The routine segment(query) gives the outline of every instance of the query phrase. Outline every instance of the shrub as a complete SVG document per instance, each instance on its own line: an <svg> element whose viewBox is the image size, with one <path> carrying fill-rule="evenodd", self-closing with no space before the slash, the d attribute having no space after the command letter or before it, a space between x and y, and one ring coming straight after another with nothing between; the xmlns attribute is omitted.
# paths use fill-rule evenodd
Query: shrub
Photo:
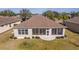
<svg viewBox="0 0 79 59"><path fill-rule="evenodd" d="M27 37L27 39L30 39L30 37Z"/></svg>
<svg viewBox="0 0 79 59"><path fill-rule="evenodd" d="M10 38L11 39L16 39L18 38L13 36L15 35L11 35Z"/></svg>
<svg viewBox="0 0 79 59"><path fill-rule="evenodd" d="M34 38L39 39L41 38L37 36Z"/></svg>
<svg viewBox="0 0 79 59"><path fill-rule="evenodd" d="M13 39L14 37L14 35L11 35L10 38Z"/></svg>
<svg viewBox="0 0 79 59"><path fill-rule="evenodd" d="M24 39L27 39L27 37L24 37Z"/></svg>
<svg viewBox="0 0 79 59"><path fill-rule="evenodd" d="M67 35L63 36L66 37L67 37Z"/></svg>
<svg viewBox="0 0 79 59"><path fill-rule="evenodd" d="M35 38L33 35L32 38Z"/></svg>
<svg viewBox="0 0 79 59"><path fill-rule="evenodd" d="M17 37L14 37L14 39L17 39Z"/></svg>
<svg viewBox="0 0 79 59"><path fill-rule="evenodd" d="M60 37L55 37L58 39L63 39L65 37L62 36Z"/></svg>
<svg viewBox="0 0 79 59"><path fill-rule="evenodd" d="M24 39L30 39L30 37L24 37Z"/></svg>

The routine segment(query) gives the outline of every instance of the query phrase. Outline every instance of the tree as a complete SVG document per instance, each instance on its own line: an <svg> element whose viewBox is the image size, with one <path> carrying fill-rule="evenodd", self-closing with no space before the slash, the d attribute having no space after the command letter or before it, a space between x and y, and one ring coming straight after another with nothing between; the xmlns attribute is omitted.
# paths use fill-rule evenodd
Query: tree
<svg viewBox="0 0 79 59"><path fill-rule="evenodd" d="M48 18L53 20L54 18L54 13L53 15L52 11L49 10L45 12L41 15L47 16L45 17L49 17Z"/></svg>
<svg viewBox="0 0 79 59"><path fill-rule="evenodd" d="M79 16L79 11L77 12L71 12L71 16L72 18L75 17Z"/></svg>
<svg viewBox="0 0 79 59"><path fill-rule="evenodd" d="M76 16L79 16L79 10L77 13L76 11Z"/></svg>
<svg viewBox="0 0 79 59"><path fill-rule="evenodd" d="M60 18L64 20L70 19L69 18L69 13L63 12L60 14Z"/></svg>
<svg viewBox="0 0 79 59"><path fill-rule="evenodd" d="M49 10L45 12L44 11L43 15L53 20L56 20L54 18L60 19L59 18L59 13L55 11L51 11Z"/></svg>
<svg viewBox="0 0 79 59"><path fill-rule="evenodd" d="M58 18L59 17L59 13L55 11L51 12L53 13L55 18Z"/></svg>
<svg viewBox="0 0 79 59"><path fill-rule="evenodd" d="M15 16L16 15L13 11L9 10L3 10L5 11L1 11L0 14L2 16Z"/></svg>
<svg viewBox="0 0 79 59"><path fill-rule="evenodd" d="M28 9L23 9L20 11L20 15L22 19L22 21L26 21L25 20L30 18L32 14L31 13Z"/></svg>
<svg viewBox="0 0 79 59"><path fill-rule="evenodd" d="M53 20L55 20L55 18L59 20L62 19L62 20L66 20L70 18L70 14L65 12L59 13L55 11L51 11L49 10L45 12L44 11L43 15Z"/></svg>

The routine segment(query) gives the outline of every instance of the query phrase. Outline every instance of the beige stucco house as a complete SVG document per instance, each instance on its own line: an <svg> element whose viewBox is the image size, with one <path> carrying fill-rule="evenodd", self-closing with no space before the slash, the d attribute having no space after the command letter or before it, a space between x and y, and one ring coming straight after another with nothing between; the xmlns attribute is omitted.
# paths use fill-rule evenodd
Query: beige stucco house
<svg viewBox="0 0 79 59"><path fill-rule="evenodd" d="M11 29L18 24L22 23L21 22L20 19L18 19L15 17L1 16L0 16L0 33L2 33L6 31Z"/></svg>
<svg viewBox="0 0 79 59"><path fill-rule="evenodd" d="M65 27L60 24L57 23L52 20L48 19L48 18L41 15L36 15L32 16L29 20L27 20L20 24L16 26L15 26L13 30L14 30L14 36L18 38L19 39L24 39L26 37L32 38L35 37L39 37L44 40L52 40L56 38L57 37L61 37L65 35Z"/></svg>

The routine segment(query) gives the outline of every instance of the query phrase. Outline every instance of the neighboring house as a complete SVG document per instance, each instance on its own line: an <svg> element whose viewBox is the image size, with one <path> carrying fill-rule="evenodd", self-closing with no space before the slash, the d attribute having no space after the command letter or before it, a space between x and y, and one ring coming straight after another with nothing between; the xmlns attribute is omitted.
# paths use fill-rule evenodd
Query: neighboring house
<svg viewBox="0 0 79 59"><path fill-rule="evenodd" d="M75 32L78 32L79 34L79 17L76 17L72 18L68 20L64 21L64 26L65 24L68 28L69 29Z"/></svg>
<svg viewBox="0 0 79 59"><path fill-rule="evenodd" d="M61 37L65 35L65 27L60 24L57 23L52 20L48 19L48 18L41 15L34 15L36 16L32 16L29 20L27 20L20 24L14 27L14 37L16 37L20 39L22 39L26 37L32 38L36 37L40 37L42 39L47 40L51 40L56 38L57 37Z"/></svg>
<svg viewBox="0 0 79 59"><path fill-rule="evenodd" d="M2 16L0 16L0 33L2 33L8 30L9 30L18 24L20 24L21 23L19 18L18 20L16 17L14 17Z"/></svg>

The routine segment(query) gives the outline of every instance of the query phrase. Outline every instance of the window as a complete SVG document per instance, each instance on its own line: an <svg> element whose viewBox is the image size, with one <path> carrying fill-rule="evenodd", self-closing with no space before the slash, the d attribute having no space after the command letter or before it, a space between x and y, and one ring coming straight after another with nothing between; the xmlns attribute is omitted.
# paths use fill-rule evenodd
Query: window
<svg viewBox="0 0 79 59"><path fill-rule="evenodd" d="M28 34L28 30L25 30L25 34Z"/></svg>
<svg viewBox="0 0 79 59"><path fill-rule="evenodd" d="M54 27L52 30L52 35L55 35L57 31L56 27L55 29Z"/></svg>
<svg viewBox="0 0 79 59"><path fill-rule="evenodd" d="M18 30L18 34L21 34L21 30Z"/></svg>
<svg viewBox="0 0 79 59"><path fill-rule="evenodd" d="M19 35L23 34L22 35L27 34L28 34L28 30L26 29L20 29L18 30L18 34L21 34Z"/></svg>
<svg viewBox="0 0 79 59"><path fill-rule="evenodd" d="M40 29L37 28L33 28L35 29L32 29L32 34L35 35L45 35L46 33L46 29L40 28L42 29L38 28Z"/></svg>
<svg viewBox="0 0 79 59"><path fill-rule="evenodd" d="M26 34L23 32L25 32L24 28L22 31L21 29L22 34Z"/></svg>
<svg viewBox="0 0 79 59"><path fill-rule="evenodd" d="M45 35L46 33L46 29L40 29L40 33L41 35Z"/></svg>
<svg viewBox="0 0 79 59"><path fill-rule="evenodd" d="M32 34L34 35L38 34L38 29L32 29Z"/></svg>
<svg viewBox="0 0 79 59"><path fill-rule="evenodd" d="M63 34L63 28L58 28L58 34L61 35Z"/></svg>
<svg viewBox="0 0 79 59"><path fill-rule="evenodd" d="M39 34L37 27L35 30L36 34Z"/></svg>

